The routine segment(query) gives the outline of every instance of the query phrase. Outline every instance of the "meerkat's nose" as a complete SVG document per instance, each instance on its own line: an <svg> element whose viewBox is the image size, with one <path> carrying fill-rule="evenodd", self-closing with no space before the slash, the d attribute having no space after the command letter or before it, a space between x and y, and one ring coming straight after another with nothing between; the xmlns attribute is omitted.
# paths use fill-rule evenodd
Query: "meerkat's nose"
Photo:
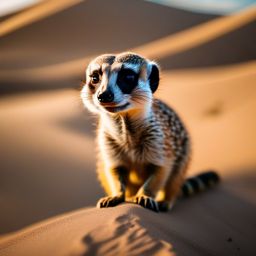
<svg viewBox="0 0 256 256"><path fill-rule="evenodd" d="M97 96L99 101L99 102L104 103L108 103L112 102L114 98L114 94L109 90L104 91L103 93L101 93Z"/></svg>

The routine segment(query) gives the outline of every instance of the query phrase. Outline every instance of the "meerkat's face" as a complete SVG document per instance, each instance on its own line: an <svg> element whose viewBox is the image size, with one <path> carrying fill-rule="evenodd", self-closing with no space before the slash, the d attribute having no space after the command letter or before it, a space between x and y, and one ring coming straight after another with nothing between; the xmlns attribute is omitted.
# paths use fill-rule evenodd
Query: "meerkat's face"
<svg viewBox="0 0 256 256"><path fill-rule="evenodd" d="M159 69L157 64L142 57L136 54L130 53L123 53L118 55L114 55L108 54L99 56L90 63L86 71L86 81L81 92L81 96L84 104L90 111L98 113L104 112L112 114L123 113L136 110L140 111L150 108L152 101L153 94L157 89L159 81Z"/></svg>

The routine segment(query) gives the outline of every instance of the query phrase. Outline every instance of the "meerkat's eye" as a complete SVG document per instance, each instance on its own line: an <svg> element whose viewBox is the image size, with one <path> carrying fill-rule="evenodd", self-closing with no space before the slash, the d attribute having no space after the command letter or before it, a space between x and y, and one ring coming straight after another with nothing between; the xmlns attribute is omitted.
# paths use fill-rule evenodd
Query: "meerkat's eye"
<svg viewBox="0 0 256 256"><path fill-rule="evenodd" d="M91 78L91 83L94 85L98 84L100 80L100 77L98 73L94 73L90 76Z"/></svg>

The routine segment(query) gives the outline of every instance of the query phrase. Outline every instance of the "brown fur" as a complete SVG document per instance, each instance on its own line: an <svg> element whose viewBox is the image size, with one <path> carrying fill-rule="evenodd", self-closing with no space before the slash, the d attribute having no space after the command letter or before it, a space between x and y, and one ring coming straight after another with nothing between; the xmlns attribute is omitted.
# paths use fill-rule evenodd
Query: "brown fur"
<svg viewBox="0 0 256 256"><path fill-rule="evenodd" d="M153 98L150 91L151 67L156 64L135 54L129 53L123 53L119 55L103 55L96 58L89 66L87 70L88 73L93 72L93 68L101 68L102 76L102 80L96 85L90 86L90 74L87 74L87 83L84 88L82 94L85 105L91 106L95 107L96 111L99 115L98 141L99 149L99 153L97 169L99 179L105 191L108 196L101 199L98 203L98 207L105 207L114 206L125 201L131 201L151 210L167 210L175 200L179 192L185 176L190 154L190 143L188 134L182 122L176 113L168 106L161 101ZM120 63L137 70L140 84L135 87L128 96L120 94L120 90L118 89L115 81L112 75L121 69ZM121 95L119 100L113 99L113 102L105 103L99 103L96 98L96 94L109 89L115 90L115 95ZM120 99L128 101L129 108L109 114L106 107L119 105ZM156 77L156 81L160 80Z"/></svg>

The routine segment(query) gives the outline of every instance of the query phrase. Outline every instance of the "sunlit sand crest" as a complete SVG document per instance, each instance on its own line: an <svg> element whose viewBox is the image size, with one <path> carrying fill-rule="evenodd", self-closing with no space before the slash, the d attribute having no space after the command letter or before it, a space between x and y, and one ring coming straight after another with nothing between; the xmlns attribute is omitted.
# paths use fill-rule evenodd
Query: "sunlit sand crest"
<svg viewBox="0 0 256 256"><path fill-rule="evenodd" d="M239 28L256 19L256 8L254 7L231 16L222 17L193 27L188 29L155 41L134 48L129 50L153 59L160 59L160 58L176 54L208 42L214 39L222 36L234 30ZM58 79L58 77L67 77L81 75L86 65L94 56L90 56L62 63L61 63L35 68L30 68L13 70L0 70L0 79L8 79L14 81L22 78L27 81L32 80L44 80L47 75L47 79ZM70 0L66 2L70 4Z"/></svg>
<svg viewBox="0 0 256 256"><path fill-rule="evenodd" d="M49 16L76 4L80 3L83 0L63 0L59 1L53 0L48 0L50 1L45 1L35 6L31 7L31 8L13 16L5 20L0 23L0 37L5 35L25 26Z"/></svg>

